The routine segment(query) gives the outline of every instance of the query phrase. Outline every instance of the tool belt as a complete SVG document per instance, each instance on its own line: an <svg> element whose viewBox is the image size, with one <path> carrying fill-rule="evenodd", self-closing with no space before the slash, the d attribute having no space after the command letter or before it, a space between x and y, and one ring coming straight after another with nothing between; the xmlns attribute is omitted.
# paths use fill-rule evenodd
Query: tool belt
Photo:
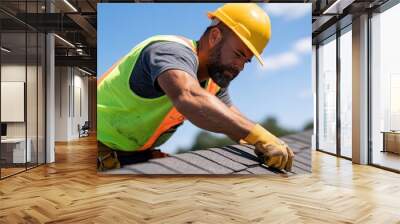
<svg viewBox="0 0 400 224"><path fill-rule="evenodd" d="M129 152L113 150L100 142L98 142L97 171L105 171L107 170L121 168L122 166L137 163L145 162L151 159L158 158L168 157L169 155L160 151L161 150L151 148L141 151Z"/></svg>

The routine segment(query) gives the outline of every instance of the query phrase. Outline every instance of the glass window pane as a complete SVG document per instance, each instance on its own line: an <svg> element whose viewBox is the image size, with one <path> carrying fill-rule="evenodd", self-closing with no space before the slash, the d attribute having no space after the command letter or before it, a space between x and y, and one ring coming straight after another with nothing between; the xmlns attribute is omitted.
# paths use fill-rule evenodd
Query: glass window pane
<svg viewBox="0 0 400 224"><path fill-rule="evenodd" d="M0 146L0 177L3 178L10 175L45 162L45 61L45 35L20 21L0 11L0 17L6 22L0 23L0 27L1 61L0 60L1 72L2 102L0 109L2 116L1 120L2 124L2 142ZM45 13L45 0L36 1L0 1L0 7L10 12L18 17L24 17L25 13Z"/></svg>
<svg viewBox="0 0 400 224"><path fill-rule="evenodd" d="M26 81L27 89L26 101L27 105L27 141L29 145L31 151L27 166L29 167L33 167L37 165L37 131L38 133L37 126L38 128L37 121L38 123L37 115L38 93L37 82L38 76L37 78L38 69L37 71L38 55L37 57L38 52L37 45L38 37L36 32L28 32L27 35L27 83Z"/></svg>
<svg viewBox="0 0 400 224"><path fill-rule="evenodd" d="M351 158L352 156L352 34L351 30L341 35L340 40L340 109L341 131L341 155Z"/></svg>
<svg viewBox="0 0 400 224"><path fill-rule="evenodd" d="M26 161L30 159L29 143L27 152L26 147L26 131L25 108L26 74L26 32L14 33L2 33L1 35L1 48L7 50L1 50L1 104L0 108L1 112L1 121L4 131L3 129L1 144L1 168L2 178L24 170L25 170Z"/></svg>
<svg viewBox="0 0 400 224"><path fill-rule="evenodd" d="M332 40L324 44L319 46L318 51L318 89L319 103L318 107L319 113L318 129L319 133L318 145L319 149L332 153L336 153L336 42L335 37L332 37Z"/></svg>
<svg viewBox="0 0 400 224"><path fill-rule="evenodd" d="M397 28L400 20L400 4L399 4L380 14L374 15L371 21L372 25L372 86L372 114L372 163L393 169L400 170L400 64L398 60L398 52L400 52L400 46L398 42L400 35Z"/></svg>
<svg viewBox="0 0 400 224"><path fill-rule="evenodd" d="M43 33L39 33L38 38L38 80L37 78L38 84L38 147L38 164L42 164L45 163L45 61L46 57L45 50L45 36Z"/></svg>

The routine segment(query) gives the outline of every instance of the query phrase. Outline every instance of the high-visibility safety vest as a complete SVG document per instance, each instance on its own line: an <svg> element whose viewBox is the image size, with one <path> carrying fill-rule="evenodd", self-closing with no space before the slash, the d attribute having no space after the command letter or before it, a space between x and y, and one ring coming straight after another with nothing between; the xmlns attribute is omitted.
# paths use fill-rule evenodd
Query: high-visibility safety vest
<svg viewBox="0 0 400 224"><path fill-rule="evenodd" d="M196 42L179 36L159 35L148 38L136 46L126 55L115 64L98 80L97 89L97 139L104 144L112 149L124 151L135 151L149 149L160 145L169 139L176 127L182 124L185 118L173 105L171 100L165 95L155 98L144 98L139 96L132 91L129 84L130 76L138 58L142 50L151 43L158 41L170 41L182 44L190 48L196 53ZM214 95L219 91L220 87L209 78L205 87L205 89Z"/></svg>

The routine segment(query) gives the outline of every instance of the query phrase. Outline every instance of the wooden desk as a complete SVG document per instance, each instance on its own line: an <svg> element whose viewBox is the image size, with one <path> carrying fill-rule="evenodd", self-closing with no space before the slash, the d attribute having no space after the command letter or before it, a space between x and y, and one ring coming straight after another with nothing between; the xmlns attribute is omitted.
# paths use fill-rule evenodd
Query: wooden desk
<svg viewBox="0 0 400 224"><path fill-rule="evenodd" d="M31 139L27 137L27 141L26 154L25 153L25 138L8 138L4 139L1 139L1 157L6 160L6 163L21 163L30 162L31 160Z"/></svg>
<svg viewBox="0 0 400 224"><path fill-rule="evenodd" d="M383 134L383 152L390 152L398 154L400 154L400 131L385 131L387 132L382 132Z"/></svg>

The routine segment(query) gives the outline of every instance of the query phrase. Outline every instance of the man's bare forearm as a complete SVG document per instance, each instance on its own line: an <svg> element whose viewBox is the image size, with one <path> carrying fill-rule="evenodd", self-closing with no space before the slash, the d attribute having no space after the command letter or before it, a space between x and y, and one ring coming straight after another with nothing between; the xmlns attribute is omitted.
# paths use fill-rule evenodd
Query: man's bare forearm
<svg viewBox="0 0 400 224"><path fill-rule="evenodd" d="M215 96L205 90L199 85L198 81L184 71L171 69L164 72L158 77L157 81L161 88L169 97L178 111L194 124L199 127L213 132L222 133L226 135L236 142L247 136L254 126L252 122L230 109Z"/></svg>
<svg viewBox="0 0 400 224"><path fill-rule="evenodd" d="M236 113L229 108L215 96L202 89L196 89L196 91L187 91L187 93L183 94L174 101L174 106L189 120L194 124L199 127L213 132L222 133L228 136L232 139L237 142L241 139L247 136L249 132L254 125L254 123L245 118L238 113Z"/></svg>

